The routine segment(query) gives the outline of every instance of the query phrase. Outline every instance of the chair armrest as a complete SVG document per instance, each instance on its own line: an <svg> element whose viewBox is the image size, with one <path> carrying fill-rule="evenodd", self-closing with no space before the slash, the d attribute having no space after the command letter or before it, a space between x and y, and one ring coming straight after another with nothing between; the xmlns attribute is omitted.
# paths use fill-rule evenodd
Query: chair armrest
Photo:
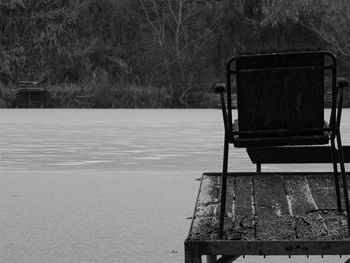
<svg viewBox="0 0 350 263"><path fill-rule="evenodd" d="M228 131L228 122L227 124L228 119L227 115L226 106L224 95L225 90L226 92L226 87L225 83L217 83L215 86L215 92L220 94L220 98L222 113L224 125L225 133L226 135Z"/></svg>
<svg viewBox="0 0 350 263"><path fill-rule="evenodd" d="M336 117L334 114L335 119L335 123L338 130L339 130L340 125L341 121L342 110L343 104L343 99L344 87L348 87L349 86L349 82L344 78L337 78L337 87L338 91L337 98L338 110L337 108ZM334 136L333 134L332 136Z"/></svg>
<svg viewBox="0 0 350 263"><path fill-rule="evenodd" d="M215 92L218 93L222 93L226 91L226 84L224 83L217 83L215 86Z"/></svg>
<svg viewBox="0 0 350 263"><path fill-rule="evenodd" d="M344 78L340 77L338 78L337 79L337 86L338 90L340 88L349 87L349 81Z"/></svg>

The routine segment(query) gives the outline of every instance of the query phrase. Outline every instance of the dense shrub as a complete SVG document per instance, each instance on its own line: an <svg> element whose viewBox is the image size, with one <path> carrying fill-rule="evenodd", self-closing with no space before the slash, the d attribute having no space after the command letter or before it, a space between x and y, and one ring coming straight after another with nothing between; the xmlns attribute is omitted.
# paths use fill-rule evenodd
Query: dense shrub
<svg viewBox="0 0 350 263"><path fill-rule="evenodd" d="M211 95L210 89L216 81L225 79L225 62L229 57L242 52L255 52L263 50L278 50L308 48L318 48L329 49L338 55L339 71L344 77L350 78L350 52L348 44L350 40L349 30L350 26L350 1L346 0L218 0L178 0L168 1L134 0L2 0L0 6L0 82L10 89L12 80L42 80L48 88L50 97L48 105L56 107L207 107L215 104L215 96ZM13 106L13 93L2 90L0 106Z"/></svg>

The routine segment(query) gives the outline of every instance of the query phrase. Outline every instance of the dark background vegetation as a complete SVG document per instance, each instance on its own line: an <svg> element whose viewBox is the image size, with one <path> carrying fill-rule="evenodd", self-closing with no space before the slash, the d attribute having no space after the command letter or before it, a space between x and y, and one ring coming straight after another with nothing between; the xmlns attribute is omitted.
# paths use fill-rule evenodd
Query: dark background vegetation
<svg viewBox="0 0 350 263"><path fill-rule="evenodd" d="M46 107L75 107L79 108L100 107L215 107L217 101L211 91L214 84L225 79L224 72L225 61L231 56L241 53L269 50L327 49L332 51L337 55L339 63L339 74L350 79L350 0L147 0L0 0L0 107L15 107L15 84L10 80L41 80L48 92Z"/></svg>

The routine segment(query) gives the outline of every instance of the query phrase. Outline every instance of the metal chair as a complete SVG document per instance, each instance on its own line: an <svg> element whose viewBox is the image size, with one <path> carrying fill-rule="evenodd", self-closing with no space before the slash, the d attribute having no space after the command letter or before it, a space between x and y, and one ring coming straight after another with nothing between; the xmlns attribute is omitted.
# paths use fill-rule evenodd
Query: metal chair
<svg viewBox="0 0 350 263"><path fill-rule="evenodd" d="M229 143L238 148L307 145L318 145L331 144L335 185L338 210L341 210L340 188L338 174L338 164L340 167L340 171L343 187L350 236L350 208L342 145L340 131L343 95L343 88L349 85L345 79L336 80L337 72L336 58L332 53L325 51L304 51L306 52L268 53L241 55L228 59L226 69L226 84L216 84L216 91L220 93L225 132L221 196L220 217L218 234L222 239L223 233L226 198L226 190L228 166ZM331 87L331 110L329 124L324 120L324 87L329 78ZM232 121L232 84L237 87L237 102L238 120ZM225 103L225 90L227 103Z"/></svg>

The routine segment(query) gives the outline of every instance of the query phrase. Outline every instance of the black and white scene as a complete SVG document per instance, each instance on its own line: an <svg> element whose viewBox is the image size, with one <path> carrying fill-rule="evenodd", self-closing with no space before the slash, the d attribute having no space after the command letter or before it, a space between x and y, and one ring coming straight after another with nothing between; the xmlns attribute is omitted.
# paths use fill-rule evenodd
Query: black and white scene
<svg viewBox="0 0 350 263"><path fill-rule="evenodd" d="M266 263L350 263L350 0L0 0L0 263Z"/></svg>

